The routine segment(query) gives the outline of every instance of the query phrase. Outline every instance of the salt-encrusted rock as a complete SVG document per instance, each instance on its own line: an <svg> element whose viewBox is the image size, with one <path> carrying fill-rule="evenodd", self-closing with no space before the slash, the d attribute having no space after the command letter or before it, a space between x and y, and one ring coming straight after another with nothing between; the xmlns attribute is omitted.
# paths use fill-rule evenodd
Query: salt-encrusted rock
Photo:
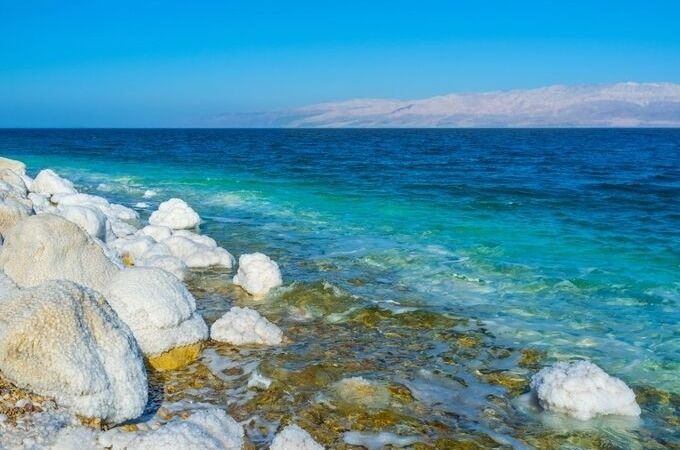
<svg viewBox="0 0 680 450"><path fill-rule="evenodd" d="M177 198L173 198L160 204L157 211L154 211L149 218L150 225L159 225L168 227L176 230L194 228L200 224L200 217L187 203Z"/></svg>
<svg viewBox="0 0 680 450"><path fill-rule="evenodd" d="M143 194L143 198L148 199L156 196L157 194L155 191L151 190L146 190Z"/></svg>
<svg viewBox="0 0 680 450"><path fill-rule="evenodd" d="M14 293L18 288L18 287L8 276L3 273L5 272L0 271L0 303L5 298Z"/></svg>
<svg viewBox="0 0 680 450"><path fill-rule="evenodd" d="M139 234L151 237L158 242L161 242L166 239L172 236L173 232L171 228L165 226L149 225L139 230Z"/></svg>
<svg viewBox="0 0 680 450"><path fill-rule="evenodd" d="M32 202L33 208L36 214L46 213L47 212L53 212L57 210L50 201L49 196L45 194L41 194L30 192L28 195L28 199Z"/></svg>
<svg viewBox="0 0 680 450"><path fill-rule="evenodd" d="M214 240L206 236L202 236L192 233L189 235L175 235L162 241L170 250L172 254L183 261L188 267L197 268L203 268L213 266L220 266L230 268L233 266L234 258L227 250L217 246Z"/></svg>
<svg viewBox="0 0 680 450"><path fill-rule="evenodd" d="M146 373L138 347L128 327L124 325L100 295L69 281L49 281L39 286L17 290L0 302L0 369L5 377L18 385L43 395L55 398L58 403L83 416L100 418L106 421L116 423L136 417L142 413L148 397Z"/></svg>
<svg viewBox="0 0 680 450"><path fill-rule="evenodd" d="M186 288L175 276L161 269L148 267L136 267L120 271L103 291L108 302L126 324L130 327L142 350L147 355L157 355L176 347L189 345L208 339L208 329L203 319L196 311L195 300Z"/></svg>
<svg viewBox="0 0 680 450"><path fill-rule="evenodd" d="M547 411L564 413L581 420L587 420L599 415L610 415L639 416L641 411L636 401L634 392L621 380L609 375L596 365L587 361L578 361L573 363L560 362L543 369L533 376L531 382L531 389L540 406Z"/></svg>
<svg viewBox="0 0 680 450"><path fill-rule="evenodd" d="M25 183L22 177L14 171L10 169L0 169L0 181L8 184L18 194L22 196L26 196L28 191Z"/></svg>
<svg viewBox="0 0 680 450"><path fill-rule="evenodd" d="M60 207L71 206L75 206L86 207L100 211L107 218L110 225L111 231L107 236L107 241L117 237L124 237L133 234L138 230L125 221L137 220L138 215L135 211L122 205L110 203L105 198L93 195L80 193L66 193L64 194L56 194L51 197L52 202L57 203Z"/></svg>
<svg viewBox="0 0 680 450"><path fill-rule="evenodd" d="M0 258L0 268L21 287L34 286L48 280L67 279L101 292L120 268L107 252L103 245L91 237L76 224L59 216L51 214L43 214L28 217L4 234L5 241Z"/></svg>
<svg viewBox="0 0 680 450"><path fill-rule="evenodd" d="M137 264L137 260L141 258L144 254L159 244L150 237L144 236L131 235L123 238L119 238L107 243L110 248L114 250L122 257L135 264Z"/></svg>
<svg viewBox="0 0 680 450"><path fill-rule="evenodd" d="M34 213L33 209L20 199L10 196L3 197L0 193L0 234L4 234L23 219L33 214Z"/></svg>
<svg viewBox="0 0 680 450"><path fill-rule="evenodd" d="M112 234L111 227L106 216L100 211L94 208L83 206L70 205L64 206L61 205L53 211L54 213L78 225L91 236L99 239L105 242Z"/></svg>
<svg viewBox="0 0 680 450"><path fill-rule="evenodd" d="M249 308L234 307L212 325L210 332L211 338L216 341L229 343L233 345L255 344L262 345L277 345L281 344L283 336L282 331L275 325L262 316L256 311Z"/></svg>
<svg viewBox="0 0 680 450"><path fill-rule="evenodd" d="M241 425L220 409L214 408L196 410L186 419L176 417L154 430L129 433L113 430L102 434L99 439L99 445L116 450L157 450L162 449L185 450L240 450L244 444L244 431Z"/></svg>
<svg viewBox="0 0 680 450"><path fill-rule="evenodd" d="M271 386L272 382L270 378L264 376L257 371L253 371L249 379L247 384L248 388L260 389L265 390Z"/></svg>
<svg viewBox="0 0 680 450"><path fill-rule="evenodd" d="M135 265L139 267L155 267L166 271L174 275L181 281L185 279L189 268L179 259L170 255L159 255L151 254L153 250L148 255L146 254L139 259L135 261Z"/></svg>
<svg viewBox="0 0 680 450"><path fill-rule="evenodd" d="M238 285L251 294L257 296L261 296L266 295L272 288L282 285L281 273L277 264L267 256L261 253L255 253L241 255L239 259L239 266L237 274L233 278L234 284Z"/></svg>
<svg viewBox="0 0 680 450"><path fill-rule="evenodd" d="M50 169L45 169L38 173L31 185L31 191L33 192L47 194L75 194L76 192L72 182L58 175Z"/></svg>
<svg viewBox="0 0 680 450"><path fill-rule="evenodd" d="M25 164L21 161L13 160L8 158L0 157L0 169L9 169L20 175L25 174L26 168Z"/></svg>
<svg viewBox="0 0 680 450"><path fill-rule="evenodd" d="M311 435L297 425L293 424L288 426L276 435L270 447L270 450L324 450L324 448L311 437Z"/></svg>

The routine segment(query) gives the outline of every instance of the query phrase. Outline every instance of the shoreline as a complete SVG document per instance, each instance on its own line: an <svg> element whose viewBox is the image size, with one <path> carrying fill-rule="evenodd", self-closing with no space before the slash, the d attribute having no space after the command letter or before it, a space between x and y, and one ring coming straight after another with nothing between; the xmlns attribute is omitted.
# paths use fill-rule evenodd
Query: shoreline
<svg viewBox="0 0 680 450"><path fill-rule="evenodd" d="M392 332L398 333L400 328L413 329L405 334L410 335L410 333L419 333L427 329L434 331L435 335L443 336L447 339L453 338L453 340L459 348L463 350L463 357L471 357L464 355L467 351L474 353L479 351L478 347L485 339L482 334L476 335L474 332L472 336L457 332L451 333L451 328L459 319L429 316L424 312L406 312L402 314L395 314L382 310L360 310L354 313L349 313L350 321L355 324L359 323L369 328L379 328L375 326L383 322L394 323L391 327L397 326ZM362 392L368 392L369 397L383 398L383 400L377 400L380 406L372 405L363 405L358 409L365 409L367 412L359 419L365 422L362 427L375 430L374 434L381 429L381 425L389 427L398 424L403 420L407 422L406 416L400 418L392 412L385 417L383 417L385 413L380 411L402 410L414 407L414 402L425 402L423 392L419 392L418 386L412 384L409 386L408 382L403 383L387 382L380 380L375 380L375 382L369 381L367 385L359 381L358 385L352 385L352 389L358 389ZM227 291L236 298L236 302L257 309L259 305L266 312L270 313L265 315L280 319L284 318L285 314L274 307L263 305L257 301L253 302L253 298L242 293L235 294L234 291L239 292L238 288L228 282L225 283L225 279L231 279L235 271L228 271L231 267L226 267L230 264L233 265L234 261L226 256L223 252L219 252L221 255L204 254L190 261L200 260L204 268L200 270L206 270L209 278L213 278L210 282L217 284L218 290ZM337 370L322 366L327 362L322 359L320 359L322 370L316 374L312 373L306 374L303 369L301 372L302 380L291 380L295 385L311 375L311 380L307 379L306 382L311 382L310 388L323 388L330 383L332 391L341 397L329 400L344 406L340 409L350 406L357 409L357 399L353 397L352 392L345 392L338 388L337 384L343 380L350 379L352 373L360 372L370 373L370 365L362 368L362 364L355 364L354 368L350 365L341 370ZM336 292L324 286L312 286L312 292L298 292L309 287L304 285L301 289L299 285L291 284L291 280L284 280L287 286L278 290L275 294L277 301L284 299L284 303L289 300L295 308L305 305L304 301L310 302L309 295L316 297L312 300L326 295L327 299L321 306L314 304L317 316L316 319L325 317L333 314L334 303L339 298L345 298L342 293ZM201 276L191 277L187 280L191 292L196 294L196 300L198 308L197 313L211 318L207 322L214 322L223 311L226 304L220 306L218 300L212 299L217 305L209 305L216 310L201 311L201 304L205 299L202 294L207 294L207 298L216 293L205 287L205 280ZM480 377L487 382L498 385L503 386L511 392L526 392L528 381L527 372L523 375L519 375L511 373L495 372L486 373L482 372ZM218 380L224 382L229 383L233 381L233 375L226 375L226 377L220 380L220 373L224 374L225 369L228 372L236 367L225 367L219 370L225 363L218 354L211 351L215 348L209 346L207 354L214 359L214 365L213 370L207 370L213 375L218 374ZM287 343L283 346L296 344L295 336L306 333L306 331L296 330L295 327L301 327L304 321L299 320L295 320L292 323L287 319L283 321L285 334L290 334L291 340ZM342 335L342 332L351 334L354 331L350 329L343 329L342 325L335 325L331 322L314 325L320 333L328 332L333 329ZM133 254L140 251L135 247L141 244L136 240L127 247L115 246L118 250L138 258L151 249L147 247L142 254ZM308 431L323 443L328 442L329 438L337 439L337 432L333 433L328 433L319 429L308 429ZM242 406L237 404L236 415L245 412L252 414L257 412L257 408L253 409L256 405L248 404L249 398ZM377 437L373 434L369 433L369 435L361 435L353 434L348 438L352 442L368 442ZM242 351L249 352L260 353L262 359L260 364L266 364L268 356L267 350L257 349L257 350L247 347ZM240 353L237 346L229 345L225 346L221 344L216 347L227 353ZM277 373L277 368L270 366L266 368L270 374L276 374L279 376L273 377L278 381L282 379L286 379L286 374ZM157 376L162 379L167 375L170 378L179 374L170 372L166 373L162 372L152 372L149 377ZM268 442L273 438L273 432L270 430L264 439L257 441L258 446ZM421 434L414 442L419 442L424 440L426 442L433 442L426 434ZM481 435L479 436L472 434L462 440L484 440ZM113 208L118 210L117 213L127 217L131 217L130 212L120 208ZM321 373L323 378L327 380L323 383L315 387L316 379ZM289 420L285 418L289 413L279 412L278 422ZM538 368L537 361L527 363L527 367L531 368L534 371ZM118 230L121 234L132 230L121 231L127 227L121 224L117 224ZM211 261L216 261L224 267L214 270L215 264L207 264ZM125 265L125 255L120 253L118 255L121 259L121 265ZM161 423L166 423L172 421L173 416L169 415L168 420L162 418ZM102 232L101 228L91 227L94 234ZM314 397L311 392L307 392L307 401L311 401ZM166 407L177 408L177 403L168 403ZM197 370L196 366L190 366L197 361L191 361L188 366L193 370ZM332 424L325 424L322 428L334 429ZM281 404L281 399L276 403L275 408L279 408L286 403ZM122 237L134 235L140 230L136 229L128 235L123 235ZM282 356L277 353L282 349L273 349L273 354L277 356ZM185 219L188 214L179 214L180 221ZM396 439L396 435L391 436L385 435L384 439ZM327 352L333 348L331 344L323 351ZM186 233L180 233L177 237L187 237ZM315 423L308 418L303 421L306 423ZM183 272L179 271L176 274L179 280ZM182 389L186 389L188 386L184 386L176 392L182 393ZM210 245L209 249L219 248L215 242L215 247ZM386 405L384 398L386 394L389 399ZM178 380L172 380L180 385L183 383ZM245 404L243 411L238 411L238 409ZM117 235L115 240L111 235L113 241L122 238ZM113 226L111 232L115 234L116 229ZM164 406L158 406L158 411L162 410ZM108 233L105 226L102 233ZM167 266L176 269L178 265ZM201 290L205 291L201 294L195 293ZM446 441L442 441L439 445L445 445ZM218 405L221 407L226 406L226 403ZM479 420L476 418L472 418L472 422ZM130 221L135 221L137 218L131 218ZM148 245L150 241L143 239ZM250 378L252 372L246 374ZM165 387L169 384L166 379ZM528 359L536 358L536 356L532 356ZM219 387L214 390L219 392ZM74 193L66 195L78 195ZM93 199L89 199L90 205ZM462 355L456 355L456 359ZM267 394L267 388L263 391ZM486 391L491 394L494 391ZM400 442L396 440L395 445ZM204 356L207 351L204 349ZM338 394L338 391L345 393ZM349 426L346 423L343 427ZM61 194L51 194L58 196ZM466 381L470 384L470 379ZM126 263L130 264L129 259ZM198 358L199 354L194 355ZM196 234L196 236L205 236ZM163 264L169 264L167 261ZM181 375L176 378L182 378ZM272 410L267 412L271 414ZM412 438L406 435L406 438ZM325 356L327 359L330 355ZM341 377L346 374L345 378ZM275 386L274 390L278 391ZM223 303L224 299L220 299ZM346 397L350 397L349 401ZM393 408L396 404L397 408Z"/></svg>

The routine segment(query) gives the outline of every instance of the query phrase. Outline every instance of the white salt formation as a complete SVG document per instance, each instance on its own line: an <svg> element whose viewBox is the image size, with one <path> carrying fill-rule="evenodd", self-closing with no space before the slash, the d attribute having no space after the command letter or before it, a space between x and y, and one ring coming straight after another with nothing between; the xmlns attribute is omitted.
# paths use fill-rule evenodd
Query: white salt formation
<svg viewBox="0 0 680 450"><path fill-rule="evenodd" d="M176 230L194 228L200 224L200 217L187 203L177 198L173 198L160 204L157 211L154 211L149 218L150 225L159 225L168 227Z"/></svg>
<svg viewBox="0 0 680 450"><path fill-rule="evenodd" d="M40 394L55 398L58 403L85 417L96 417L115 424L136 417L142 413L147 400L148 390L145 370L139 349L127 326L123 324L100 295L68 281L50 281L36 287L16 290L3 296L0 302L0 369L4 376L16 384Z"/></svg>
<svg viewBox="0 0 680 450"><path fill-rule="evenodd" d="M317 443L311 436L311 435L297 425L293 424L288 426L276 435L270 447L270 450L324 450L324 447Z"/></svg>
<svg viewBox="0 0 680 450"><path fill-rule="evenodd" d="M103 244L93 239L77 225L61 217L50 214L29 216L3 235L5 240L0 258L0 268L21 287L35 286L47 280L56 280L63 279L72 281L101 292L111 279L118 271L119 267L107 254Z"/></svg>
<svg viewBox="0 0 680 450"><path fill-rule="evenodd" d="M49 195L56 194L75 194L76 192L72 182L59 176L52 169L46 169L41 171L40 171L31 184L31 191L36 193L49 194Z"/></svg>
<svg viewBox="0 0 680 450"><path fill-rule="evenodd" d="M166 239L172 236L173 231L171 228L164 226L151 225L147 225L138 232L140 234L151 237L157 242L161 242Z"/></svg>
<svg viewBox="0 0 680 450"><path fill-rule="evenodd" d="M125 268L117 274L103 291L104 295L113 309L130 328L145 355L157 355L177 347L194 344L208 338L208 329L203 319L196 311L195 299L178 279L166 271L156 268Z"/></svg>
<svg viewBox="0 0 680 450"><path fill-rule="evenodd" d="M81 227L85 231L92 237L105 241L111 238L113 232L106 216L97 209L83 206L60 206L54 210L54 214L59 215Z"/></svg>
<svg viewBox="0 0 680 450"><path fill-rule="evenodd" d="M162 449L185 450L240 450L244 444L244 429L221 409L210 408L195 410L186 420L176 417L153 431L123 432L116 430L105 432L99 437L99 445L114 450L157 450Z"/></svg>
<svg viewBox="0 0 680 450"><path fill-rule="evenodd" d="M281 285L282 281L281 274L278 265L267 256L261 253L254 253L241 255L239 259L239 266L237 274L233 278L234 284L238 285L252 295L257 296L264 296L273 288Z"/></svg>
<svg viewBox="0 0 680 450"><path fill-rule="evenodd" d="M581 420L587 420L600 415L640 416L641 411L636 401L634 392L621 380L609 375L596 365L587 361L579 361L570 363L560 362L543 369L533 376L531 382L531 389L540 406L546 411L563 413Z"/></svg>
<svg viewBox="0 0 680 450"><path fill-rule="evenodd" d="M20 175L25 175L26 167L24 163L20 161L14 160L8 158L0 157L0 169L9 169Z"/></svg>
<svg viewBox="0 0 680 450"><path fill-rule="evenodd" d="M283 334L281 330L275 325L262 316L256 311L249 308L234 307L212 325L210 332L211 338L216 341L229 343L233 345L258 344L259 345L279 345L282 341Z"/></svg>
<svg viewBox="0 0 680 450"><path fill-rule="evenodd" d="M179 259L187 266L191 268L204 268L212 266L219 266L230 268L233 266L234 260L233 256L226 250L218 246L212 238L181 230L176 232L169 238L162 241L168 248L171 254Z"/></svg>

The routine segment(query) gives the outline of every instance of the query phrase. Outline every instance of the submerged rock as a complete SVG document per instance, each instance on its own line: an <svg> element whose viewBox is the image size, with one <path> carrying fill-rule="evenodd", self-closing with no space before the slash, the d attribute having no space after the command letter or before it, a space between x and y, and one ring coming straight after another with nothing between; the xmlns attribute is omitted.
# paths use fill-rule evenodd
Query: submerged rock
<svg viewBox="0 0 680 450"><path fill-rule="evenodd" d="M66 179L61 177L49 168L44 170L40 171L31 184L31 191L36 193L49 194L49 195L56 194L74 194L77 192L74 187L72 182Z"/></svg>
<svg viewBox="0 0 680 450"><path fill-rule="evenodd" d="M103 293L112 307L125 323L130 327L142 350L147 355L158 355L176 347L191 345L208 338L208 328L202 318L196 311L195 299L178 279L166 271L156 268L139 267L125 269L119 272L104 289Z"/></svg>
<svg viewBox="0 0 680 450"><path fill-rule="evenodd" d="M317 443L308 432L296 425L289 425L276 435L270 447L270 450L322 450L325 448L318 443Z"/></svg>
<svg viewBox="0 0 680 450"><path fill-rule="evenodd" d="M282 331L275 325L262 316L256 311L249 308L234 307L212 325L210 332L212 339L221 342L225 342L234 345L256 344L263 345L277 345L281 344L283 336Z"/></svg>
<svg viewBox="0 0 680 450"><path fill-rule="evenodd" d="M177 198L173 198L160 204L157 211L154 211L149 218L150 225L166 226L174 230L194 228L200 224L200 217L187 203Z"/></svg>
<svg viewBox="0 0 680 450"><path fill-rule="evenodd" d="M4 235L5 241L2 253L0 255L0 268L21 287L35 286L45 281L63 279L72 281L101 292L115 274L119 271L119 267L107 253L102 243L95 240L73 222L52 214L43 214L26 218Z"/></svg>
<svg viewBox="0 0 680 450"><path fill-rule="evenodd" d="M390 392L385 385L360 377L352 377L350 378L345 378L335 383L333 387L338 400L349 405L358 405L370 408L386 408L390 402Z"/></svg>
<svg viewBox="0 0 680 450"><path fill-rule="evenodd" d="M239 256L239 266L237 274L233 278L234 284L240 286L250 294L256 296L265 296L272 288L280 286L282 282L281 274L277 263L272 260L267 256L261 253L253 253Z"/></svg>
<svg viewBox="0 0 680 450"><path fill-rule="evenodd" d="M39 394L54 398L60 404L83 416L99 418L114 423L137 417L143 411L148 395L147 380L142 358L136 343L129 329L118 317L100 295L68 281L49 281L37 287L15 290L0 301L0 370L10 380Z"/></svg>
<svg viewBox="0 0 680 450"><path fill-rule="evenodd" d="M531 390L541 408L547 411L564 413L581 420L587 420L599 415L612 415L639 416L641 412L636 400L634 392L621 380L609 375L596 365L587 361L579 361L571 363L560 362L543 369L531 378Z"/></svg>

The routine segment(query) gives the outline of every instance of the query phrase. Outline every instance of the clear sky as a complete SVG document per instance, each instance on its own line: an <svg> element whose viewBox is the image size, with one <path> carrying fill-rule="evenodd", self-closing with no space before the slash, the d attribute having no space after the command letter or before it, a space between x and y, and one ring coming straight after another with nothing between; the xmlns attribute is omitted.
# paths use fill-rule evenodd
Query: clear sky
<svg viewBox="0 0 680 450"><path fill-rule="evenodd" d="M536 87L552 84L606 83L620 81L680 81L680 0L612 1L449 0L333 1L196 1L0 0L0 126L200 126L207 118L220 113L258 111L292 107L317 102L362 97L418 98L454 92Z"/></svg>

